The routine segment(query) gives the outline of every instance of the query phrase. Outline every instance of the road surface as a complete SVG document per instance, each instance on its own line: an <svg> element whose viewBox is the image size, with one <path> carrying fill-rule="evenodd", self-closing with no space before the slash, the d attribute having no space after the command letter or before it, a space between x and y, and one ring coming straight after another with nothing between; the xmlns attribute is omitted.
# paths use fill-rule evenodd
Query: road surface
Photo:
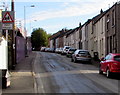
<svg viewBox="0 0 120 95"><path fill-rule="evenodd" d="M35 52L37 53L36 56L33 66L34 71L35 75L35 88L37 93L96 93L96 95L99 93L107 94L108 93L117 93L120 91L119 88L119 82L120 82L119 78L111 78L110 80L108 77L107 79L105 75L99 75L98 72L98 68L90 64L76 63L71 62L71 59L66 57L67 56L62 56L58 54L53 53L41 52Z"/></svg>

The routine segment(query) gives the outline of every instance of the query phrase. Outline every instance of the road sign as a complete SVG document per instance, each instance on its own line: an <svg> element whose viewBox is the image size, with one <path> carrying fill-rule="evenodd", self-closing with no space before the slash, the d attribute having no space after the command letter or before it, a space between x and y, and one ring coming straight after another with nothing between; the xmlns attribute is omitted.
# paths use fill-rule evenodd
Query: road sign
<svg viewBox="0 0 120 95"><path fill-rule="evenodd" d="M12 11L3 11L2 14L2 23L13 23L14 21L14 12Z"/></svg>
<svg viewBox="0 0 120 95"><path fill-rule="evenodd" d="M2 29L12 30L13 28L13 24L3 23L2 25Z"/></svg>

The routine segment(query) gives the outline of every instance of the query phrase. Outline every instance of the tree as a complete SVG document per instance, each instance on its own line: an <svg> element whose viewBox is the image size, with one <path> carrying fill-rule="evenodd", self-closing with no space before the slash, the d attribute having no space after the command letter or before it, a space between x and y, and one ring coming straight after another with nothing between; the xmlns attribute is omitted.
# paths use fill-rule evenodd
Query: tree
<svg viewBox="0 0 120 95"><path fill-rule="evenodd" d="M31 37L32 47L36 49L34 50L41 50L39 49L43 46L47 46L48 42L48 36L45 30L41 28L37 28L39 29L34 29L31 35Z"/></svg>

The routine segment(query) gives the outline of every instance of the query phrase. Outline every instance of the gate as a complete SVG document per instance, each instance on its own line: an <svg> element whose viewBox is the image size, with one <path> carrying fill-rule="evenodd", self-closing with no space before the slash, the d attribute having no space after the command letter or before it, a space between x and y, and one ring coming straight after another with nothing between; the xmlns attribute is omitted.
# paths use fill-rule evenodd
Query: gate
<svg viewBox="0 0 120 95"><path fill-rule="evenodd" d="M0 69L7 69L8 67L8 55L7 42L4 38L5 37L0 37Z"/></svg>

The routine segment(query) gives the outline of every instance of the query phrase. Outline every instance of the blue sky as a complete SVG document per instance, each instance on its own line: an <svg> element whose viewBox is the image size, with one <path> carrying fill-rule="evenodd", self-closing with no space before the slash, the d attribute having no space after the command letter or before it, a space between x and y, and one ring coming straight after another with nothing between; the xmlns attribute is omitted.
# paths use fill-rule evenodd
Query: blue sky
<svg viewBox="0 0 120 95"><path fill-rule="evenodd" d="M102 8L103 10L104 11L113 5L113 3L119 1L117 0L15 0L15 7L16 19L17 23L19 20L24 26L24 7L25 5L26 13L26 24L27 30L28 35L31 35L32 29L35 28L40 28L38 27L45 29L47 33L51 33L52 34L57 32L63 28L72 29L76 27L78 27L80 22L83 24L88 20L86 19L90 19L98 14ZM5 1L9 2L12 0L0 0L1 2L5 2ZM36 6L33 8L29 6L34 5ZM7 5L10 6L10 4Z"/></svg>

